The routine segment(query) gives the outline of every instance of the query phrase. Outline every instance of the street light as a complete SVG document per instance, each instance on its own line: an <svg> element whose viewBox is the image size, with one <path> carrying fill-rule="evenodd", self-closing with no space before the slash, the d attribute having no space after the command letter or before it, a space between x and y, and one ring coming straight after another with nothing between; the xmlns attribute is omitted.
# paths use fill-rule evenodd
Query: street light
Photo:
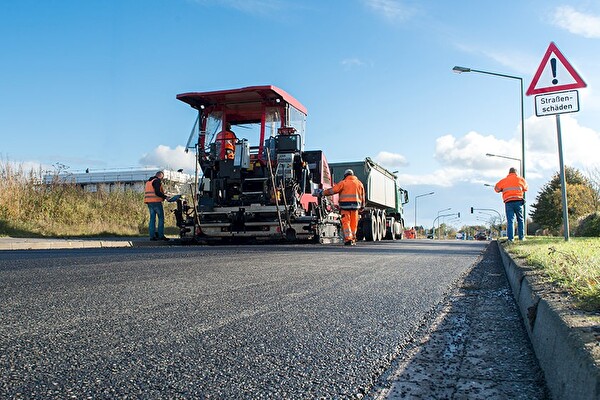
<svg viewBox="0 0 600 400"><path fill-rule="evenodd" d="M440 231L440 213L443 212L451 210L451 207L444 209L437 212L437 218L436 218L438 221L438 240L441 240Z"/></svg>
<svg viewBox="0 0 600 400"><path fill-rule="evenodd" d="M434 194L434 192L430 192L428 193L422 194L415 196L414 200L415 202L415 220L414 224L415 234L415 238L419 237L418 236L417 227L417 200L420 196L421 197L432 195Z"/></svg>
<svg viewBox="0 0 600 400"><path fill-rule="evenodd" d="M518 158L501 155L486 153L485 155L489 157L497 157L512 160L518 161L519 163L520 170L522 170L523 166L522 165L522 159ZM522 172L521 173L522 175Z"/></svg>
<svg viewBox="0 0 600 400"><path fill-rule="evenodd" d="M490 213L483 211L478 211L479 215L480 214L486 215L490 217L489 222L491 227L494 227L494 223L496 216ZM499 238L501 235L502 225L504 221L500 213L495 210L489 210L495 212L498 216L499 219L498 224L498 230Z"/></svg>
<svg viewBox="0 0 600 400"><path fill-rule="evenodd" d="M456 66L453 68L453 72L458 73L463 73L472 72L496 76L506 78L519 80L520 84L520 96L521 118L521 176L525 179L525 136L524 121L523 86L523 78L516 76L474 69L465 67Z"/></svg>

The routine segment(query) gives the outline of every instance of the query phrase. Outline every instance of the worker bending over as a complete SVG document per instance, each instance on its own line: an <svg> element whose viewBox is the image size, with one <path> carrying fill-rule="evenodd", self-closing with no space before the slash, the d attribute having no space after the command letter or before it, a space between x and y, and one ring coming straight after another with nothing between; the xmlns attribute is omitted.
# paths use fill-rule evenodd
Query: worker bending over
<svg viewBox="0 0 600 400"><path fill-rule="evenodd" d="M356 245L356 235L358 226L359 212L365 206L365 194L363 185L351 169L347 169L344 174L344 179L332 187L324 190L322 194L328 196L339 193L339 205L342 215L342 225L345 245Z"/></svg>

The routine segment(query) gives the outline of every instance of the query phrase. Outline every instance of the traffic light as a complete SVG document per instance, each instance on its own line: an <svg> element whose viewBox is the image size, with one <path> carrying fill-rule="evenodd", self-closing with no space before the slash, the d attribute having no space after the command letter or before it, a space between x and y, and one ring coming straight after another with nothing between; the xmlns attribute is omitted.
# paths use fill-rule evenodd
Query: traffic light
<svg viewBox="0 0 600 400"><path fill-rule="evenodd" d="M459 215L457 215L459 219L460 217L460 212L456 213Z"/></svg>
<svg viewBox="0 0 600 400"><path fill-rule="evenodd" d="M474 208L472 207L470 209L472 215L474 212Z"/></svg>

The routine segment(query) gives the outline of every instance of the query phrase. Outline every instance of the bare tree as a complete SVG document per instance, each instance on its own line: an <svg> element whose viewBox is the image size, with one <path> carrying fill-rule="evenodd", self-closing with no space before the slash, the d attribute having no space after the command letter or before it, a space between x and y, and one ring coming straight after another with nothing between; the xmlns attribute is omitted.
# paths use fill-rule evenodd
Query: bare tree
<svg viewBox="0 0 600 400"><path fill-rule="evenodd" d="M585 172L589 181L590 186L594 191L594 195L592 200L593 202L594 209L596 212L600 211L600 167L594 167L596 168L589 169Z"/></svg>

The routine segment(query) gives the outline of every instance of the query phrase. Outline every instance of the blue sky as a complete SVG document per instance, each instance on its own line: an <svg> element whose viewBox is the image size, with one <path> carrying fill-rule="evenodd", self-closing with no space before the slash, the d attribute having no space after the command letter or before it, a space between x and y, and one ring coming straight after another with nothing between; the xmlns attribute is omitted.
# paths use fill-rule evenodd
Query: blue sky
<svg viewBox="0 0 600 400"><path fill-rule="evenodd" d="M192 108L174 98L180 92L216 90L267 84L279 86L301 101L308 109L306 149L323 149L330 161L351 161L369 156L399 173L401 185L409 189L411 202L406 208L408 226L414 223L414 196L432 191L436 194L418 199L417 224L431 225L439 210L451 207L451 212L461 212L462 219L453 225L472 224L485 215L469 215L469 207L502 209L501 197L482 184L497 182L514 163L505 159L485 157L485 153L521 157L519 81L474 73L452 74L454 65L523 77L526 90L551 41L556 45L588 85L579 91L581 112L561 116L565 162L584 171L599 168L600 128L600 3L592 0L467 1L349 0L250 0L38 1L22 0L0 2L0 109L1 159L27 167L38 164L47 169L57 162L68 166L71 171L150 165L193 170L193 160L181 152L196 116ZM526 175L530 185L529 202L559 168L554 117L535 117L532 97L525 97Z"/></svg>

